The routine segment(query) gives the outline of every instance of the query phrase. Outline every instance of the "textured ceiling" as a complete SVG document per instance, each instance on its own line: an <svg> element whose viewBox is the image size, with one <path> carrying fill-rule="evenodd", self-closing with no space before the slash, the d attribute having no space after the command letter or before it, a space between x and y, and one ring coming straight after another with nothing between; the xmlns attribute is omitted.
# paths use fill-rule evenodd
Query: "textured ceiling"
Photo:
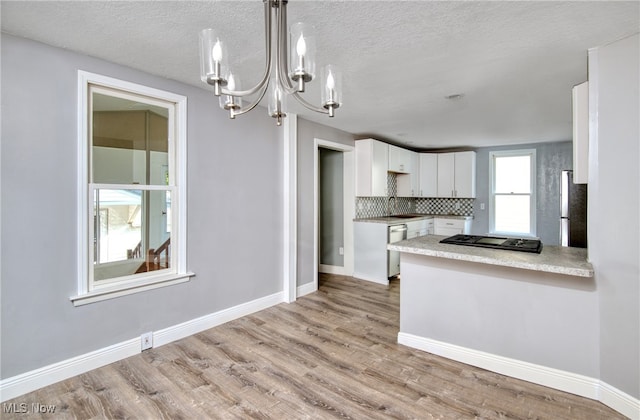
<svg viewBox="0 0 640 420"><path fill-rule="evenodd" d="M562 2L488 1L317 1L289 0L289 22L302 21L315 25L317 35L317 61L319 66L328 63L340 66L343 71L344 103L333 119L290 105L290 110L308 119L362 136L372 136L416 148L441 148L571 140L571 87L587 79L587 49L611 42L640 30L639 1ZM245 88L259 79L263 68L264 46L262 1L165 1L113 2L109 1L37 2L0 2L2 18L2 31L101 58L154 74L205 88L199 78L198 35L200 29L211 27L218 29L227 42L233 68L239 74ZM318 83L312 83L306 94L311 102L319 102ZM464 94L459 100L445 99L450 94Z"/></svg>

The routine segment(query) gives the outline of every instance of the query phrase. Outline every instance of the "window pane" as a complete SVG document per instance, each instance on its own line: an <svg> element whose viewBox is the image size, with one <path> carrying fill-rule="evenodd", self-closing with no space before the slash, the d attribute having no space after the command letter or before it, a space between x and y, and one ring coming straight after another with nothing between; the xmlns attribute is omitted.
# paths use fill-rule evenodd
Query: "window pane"
<svg viewBox="0 0 640 420"><path fill-rule="evenodd" d="M94 281L106 280L170 267L170 238L168 217L170 213L171 192L166 190L153 191L118 189L100 189L95 191L94 202Z"/></svg>
<svg viewBox="0 0 640 420"><path fill-rule="evenodd" d="M530 234L530 196L526 195L495 195L495 231L500 232L506 232Z"/></svg>
<svg viewBox="0 0 640 420"><path fill-rule="evenodd" d="M524 156L513 156L495 157L495 193L530 193L531 184L530 155Z"/></svg>
<svg viewBox="0 0 640 420"><path fill-rule="evenodd" d="M145 103L142 98L138 101L130 100L104 94L92 92L92 179L94 183L141 184L142 185L168 185L168 171L161 176L155 176L158 170L155 166L160 165L168 166L168 109Z"/></svg>

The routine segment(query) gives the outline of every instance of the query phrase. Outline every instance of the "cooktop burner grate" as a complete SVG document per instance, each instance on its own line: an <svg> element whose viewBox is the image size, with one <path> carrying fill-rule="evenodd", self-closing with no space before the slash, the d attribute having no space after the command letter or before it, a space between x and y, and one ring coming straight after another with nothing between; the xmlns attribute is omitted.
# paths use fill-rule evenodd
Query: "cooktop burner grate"
<svg viewBox="0 0 640 420"><path fill-rule="evenodd" d="M441 243L468 246L507 250L535 253L541 253L543 246L540 240L531 239L514 238L459 234L444 239L440 241Z"/></svg>

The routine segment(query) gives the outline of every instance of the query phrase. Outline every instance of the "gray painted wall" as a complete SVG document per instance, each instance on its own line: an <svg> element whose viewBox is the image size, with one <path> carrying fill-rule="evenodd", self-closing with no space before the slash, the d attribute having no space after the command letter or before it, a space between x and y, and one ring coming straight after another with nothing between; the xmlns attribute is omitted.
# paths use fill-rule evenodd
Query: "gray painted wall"
<svg viewBox="0 0 640 420"><path fill-rule="evenodd" d="M316 138L355 147L354 136L346 132L328 127L303 119L299 117L297 127L298 140L297 145L297 269L297 286L313 282L318 267L314 267L313 242L314 219L313 215L314 207L314 139Z"/></svg>
<svg viewBox="0 0 640 420"><path fill-rule="evenodd" d="M246 302L282 291L282 174L283 162L282 133L261 108L233 121L220 109L214 96L206 90L154 76L79 54L2 34L2 54L1 235L1 369L3 379L136 337L145 332L164 328ZM77 294L76 264L77 258L76 229L78 216L76 205L77 69L89 71L188 96L188 195L187 268L197 274L190 282L78 307L73 306L68 297Z"/></svg>
<svg viewBox="0 0 640 420"><path fill-rule="evenodd" d="M489 230L490 180L489 153L492 151L530 149L536 149L536 164L537 178L536 182L537 204L536 220L537 226L537 235L546 245L558 245L560 232L560 182L561 170L572 169L572 141L551 143L542 143L496 147L480 148L476 150L476 192L477 196L474 207L474 220L472 226L472 234L486 234ZM485 203L485 210L480 210L480 203Z"/></svg>
<svg viewBox="0 0 640 420"><path fill-rule="evenodd" d="M640 36L636 35L589 52L590 105L592 118L596 118L595 125L597 136L590 135L589 155L588 214L589 256L595 270L599 294L600 322L600 367L602 380L636 398L640 398L640 236L640 173L638 163L640 156L640 99L639 95L640 65Z"/></svg>
<svg viewBox="0 0 640 420"><path fill-rule="evenodd" d="M344 255L340 255L339 248L344 246L344 205L343 186L344 172L343 167L344 159L343 152L327 149L319 148L319 168L320 172L319 183L319 215L320 235L319 260L320 264L344 267Z"/></svg>

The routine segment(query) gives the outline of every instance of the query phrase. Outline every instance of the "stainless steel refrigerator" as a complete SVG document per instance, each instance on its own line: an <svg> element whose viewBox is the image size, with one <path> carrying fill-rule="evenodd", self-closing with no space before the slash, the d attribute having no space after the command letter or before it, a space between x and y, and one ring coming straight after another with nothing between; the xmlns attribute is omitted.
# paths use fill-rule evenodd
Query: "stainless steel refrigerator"
<svg viewBox="0 0 640 420"><path fill-rule="evenodd" d="M560 231L560 245L567 246L585 248L587 247L587 184L573 184L573 171L569 170L564 170L561 174L561 208Z"/></svg>

